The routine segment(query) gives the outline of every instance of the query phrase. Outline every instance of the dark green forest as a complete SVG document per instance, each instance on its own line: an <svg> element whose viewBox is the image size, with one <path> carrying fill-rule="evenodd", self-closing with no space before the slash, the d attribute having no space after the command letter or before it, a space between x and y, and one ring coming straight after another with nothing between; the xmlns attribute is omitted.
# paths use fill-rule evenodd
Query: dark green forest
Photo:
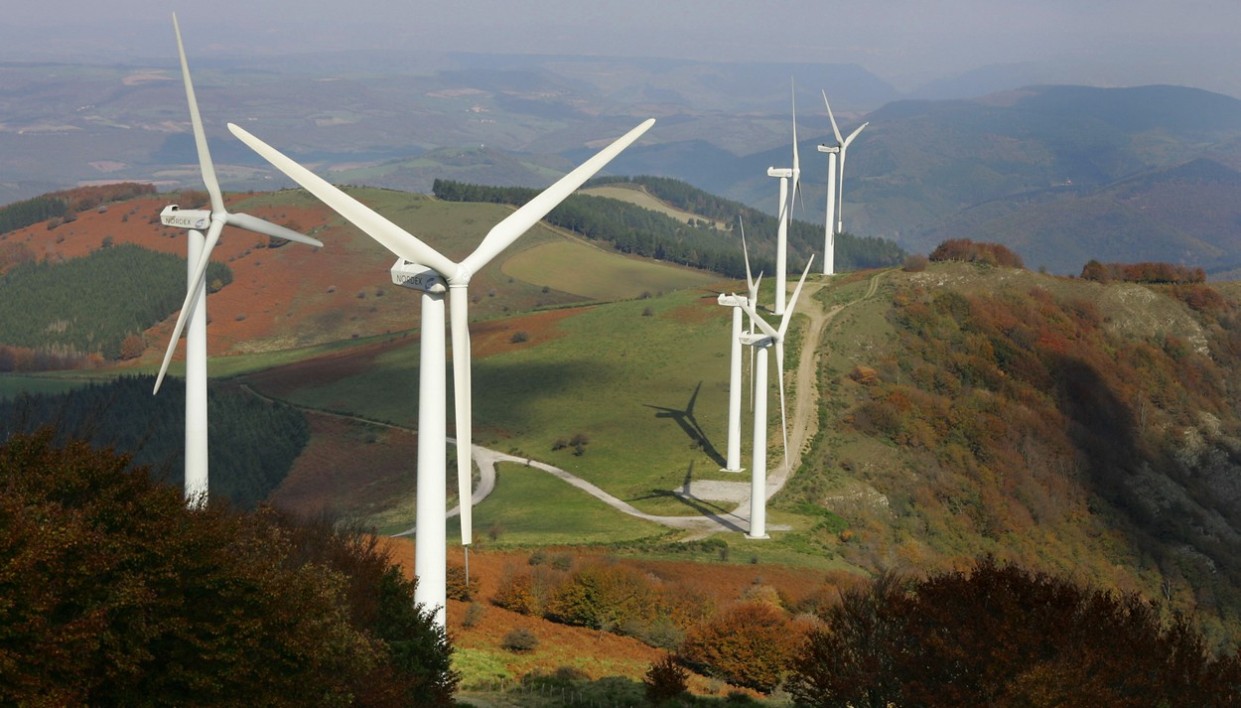
<svg viewBox="0 0 1241 708"><path fill-rule="evenodd" d="M20 432L33 432L47 425L55 429L58 440L81 439L99 447L133 455L134 463L151 468L152 474L180 487L184 480L184 381L168 377L158 395L152 395L154 377L138 376L97 383L60 395L26 394L0 401L0 441ZM290 407L266 402L234 386L210 385L208 393L210 480L212 498L226 497L239 507L250 508L262 500L282 481L309 439L309 427L302 413Z"/></svg>
<svg viewBox="0 0 1241 708"><path fill-rule="evenodd" d="M611 198L574 194L544 218L548 223L612 245L615 250L717 272L734 279L746 275L736 224L743 219L749 238L753 271L774 272L774 235L777 229L777 219L745 205L716 197L677 180L649 177L597 179L587 185L624 183L640 185L654 196L675 207L705 216L710 220L687 223L658 212ZM837 241L837 267L847 269L888 266L900 263L906 254L890 241L842 234ZM522 205L539 193L529 188L480 186L447 180L434 181L433 195L445 201L480 202ZM793 220L789 230L789 267L800 271L809 257L823 247L823 227ZM733 225L729 230L718 230L713 221L723 221Z"/></svg>
<svg viewBox="0 0 1241 708"><path fill-rule="evenodd" d="M174 255L158 253L129 243L100 249L86 257L59 263L44 262L23 262L0 278L0 343L63 353L99 353L107 359L119 359L126 336L137 335L166 318L180 307L185 293L186 261ZM206 279L216 290L232 281L232 272L225 264L210 263Z"/></svg>

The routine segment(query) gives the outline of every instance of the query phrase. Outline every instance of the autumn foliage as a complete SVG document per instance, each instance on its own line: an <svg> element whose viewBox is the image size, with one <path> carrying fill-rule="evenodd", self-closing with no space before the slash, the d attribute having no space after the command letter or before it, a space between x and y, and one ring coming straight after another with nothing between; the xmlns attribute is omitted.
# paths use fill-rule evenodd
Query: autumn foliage
<svg viewBox="0 0 1241 708"><path fill-rule="evenodd" d="M1229 706L1241 701L1241 663L1235 655L1216 660L1207 656L1202 638L1182 616L1162 620L1158 608L1131 594L1121 595L1082 587L1070 581L984 558L969 571L952 571L909 582L887 575L867 590L847 592L842 602L823 613L824 625L813 630L794 662L788 689L799 704L812 706L965 705L1016 706L1103 705L1119 707L1162 705Z"/></svg>
<svg viewBox="0 0 1241 708"><path fill-rule="evenodd" d="M235 704L314 705L361 703L372 705L449 705L457 678L449 666L450 647L427 613L412 605L412 585L367 536L339 532L328 523L301 524L268 512L241 515L216 506L195 512L186 509L179 489L153 482L144 469L132 469L127 458L74 441L59 447L49 431L11 436L0 449L0 703L35 705Z"/></svg>
<svg viewBox="0 0 1241 708"><path fill-rule="evenodd" d="M928 257L930 261L961 261L979 263L996 266L1023 268L1023 262L1020 256L1001 244L981 242L975 242L969 239L950 239L941 243Z"/></svg>
<svg viewBox="0 0 1241 708"><path fill-rule="evenodd" d="M1205 271L1199 267L1191 267L1161 262L1145 262L1128 264L1122 263L1102 263L1091 259L1083 268L1081 275L1083 279L1101 282L1120 281L1153 284L1181 284L1206 282Z"/></svg>
<svg viewBox="0 0 1241 708"><path fill-rule="evenodd" d="M721 678L731 684L770 693L781 682L786 667L801 641L786 612L769 604L760 602L745 602L725 609L712 619L696 626L691 630L681 648L681 657L684 662L703 673Z"/></svg>

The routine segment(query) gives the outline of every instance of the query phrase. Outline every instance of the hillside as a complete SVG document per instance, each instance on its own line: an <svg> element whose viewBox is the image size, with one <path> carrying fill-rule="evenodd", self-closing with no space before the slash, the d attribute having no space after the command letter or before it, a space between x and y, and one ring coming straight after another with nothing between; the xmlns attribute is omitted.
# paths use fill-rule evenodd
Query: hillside
<svg viewBox="0 0 1241 708"><path fill-rule="evenodd" d="M921 272L874 271L807 286L830 319L818 346L819 434L802 450L800 467L773 501L771 521L789 527L764 543L727 532L719 537L742 559L870 574L889 568L912 572L951 567L984 553L1166 602L1166 607L1195 612L1217 646L1241 643L1240 504L1234 481L1241 465L1241 428L1236 383L1241 366L1241 292L1236 287L1107 285L1016 270L943 263ZM552 319L510 318L476 350L476 442L562 467L648 514L690 516L731 511L736 498L677 494L688 483L726 488L736 478L717 471L725 431L727 311L705 298L675 293L648 300L563 310ZM618 542L651 552L680 535L633 519L550 477L518 466L501 466L496 491L475 512L477 529L492 529L482 547ZM412 425L413 342L279 368L246 379L257 389L302 405ZM408 523L412 479L397 467L368 484L390 495L371 496L354 511L397 529ZM299 505L314 509L314 485L294 471ZM557 449L556 440L577 434L588 440L582 455ZM807 387L789 386L797 408ZM330 474L329 488L340 489L345 478ZM508 334L521 330L530 336L518 344ZM778 450L778 422L773 422L771 444Z"/></svg>
<svg viewBox="0 0 1241 708"><path fill-rule="evenodd" d="M0 323L10 316L14 324L0 329L0 344L54 352L102 353L107 360L116 360L122 339L128 337L125 358L148 367L162 350L183 293L184 251L181 231L160 225L157 212L169 201L195 207L206 195L191 191L177 195L142 196L0 232L0 287L17 288L0 309ZM213 356L269 353L406 331L417 326L417 309L391 282L387 271L392 255L304 193L292 190L265 194L227 195L230 210L249 212L314 234L326 243L324 251L270 242L266 237L227 228L215 252L209 308L208 346ZM608 246L541 224L474 279L472 315L480 321L514 312L598 299L633 298L646 293L707 285L718 278L708 273L621 255ZM500 204L451 203L424 196L366 188L356 192L362 199L454 257L463 257L513 207ZM596 285L563 282L541 262L547 258L593 264ZM149 302L142 314L129 316L101 334L84 327L100 318L83 314L89 306L107 307L110 314ZM586 205L588 212L621 202L603 199ZM609 238L607 228L592 234L599 239ZM161 265L138 266L139 257ZM57 288L68 279L77 289Z"/></svg>

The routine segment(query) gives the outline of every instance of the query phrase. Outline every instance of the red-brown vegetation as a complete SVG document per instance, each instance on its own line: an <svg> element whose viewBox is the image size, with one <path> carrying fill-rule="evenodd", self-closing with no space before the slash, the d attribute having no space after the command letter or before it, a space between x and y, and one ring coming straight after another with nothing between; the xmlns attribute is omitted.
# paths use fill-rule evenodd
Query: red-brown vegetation
<svg viewBox="0 0 1241 708"><path fill-rule="evenodd" d="M886 575L867 590L847 593L842 602L823 613L824 624L812 631L795 661L789 690L801 705L825 706L866 705L1094 705L1125 706L1169 705L1234 706L1241 697L1241 661L1235 655L1216 660L1207 656L1202 636L1180 615L1163 621L1157 608L1132 594L1122 595L1083 587L1070 581L984 558L968 571L949 571L911 582Z"/></svg>
<svg viewBox="0 0 1241 708"><path fill-rule="evenodd" d="M1024 268L1022 258L1002 244L981 242L975 242L969 239L950 239L941 243L928 257L930 261L960 261L980 263L989 265L1018 268Z"/></svg>
<svg viewBox="0 0 1241 708"><path fill-rule="evenodd" d="M1081 278L1099 282L1119 281L1152 284L1185 284L1206 282L1205 272L1202 268L1178 265L1162 262L1145 262L1128 264L1122 263L1102 263L1091 259L1083 268Z"/></svg>

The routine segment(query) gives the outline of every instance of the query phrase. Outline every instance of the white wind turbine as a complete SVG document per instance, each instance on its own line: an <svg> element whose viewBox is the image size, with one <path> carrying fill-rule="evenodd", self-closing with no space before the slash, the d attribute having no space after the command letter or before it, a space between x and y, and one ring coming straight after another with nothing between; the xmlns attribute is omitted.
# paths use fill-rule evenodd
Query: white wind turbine
<svg viewBox="0 0 1241 708"><path fill-rule="evenodd" d="M740 472L744 470L740 467L741 408L741 360L742 316L745 303L756 304L758 290L762 274L756 280L752 277L748 257L743 224L741 224L741 236L746 272L748 298L733 293L728 295L722 293L716 298L719 305L733 307L730 347L729 409L727 450L725 472ZM753 335L754 327L753 317L748 331ZM751 370L753 378L753 362L751 362Z"/></svg>
<svg viewBox="0 0 1241 708"><path fill-rule="evenodd" d="M793 96L793 151L791 168L782 168L768 167L767 176L780 179L779 194L778 227L776 257L776 281L774 313L781 316L784 312L786 299L787 234L792 215L791 202L795 202L799 186L800 169L797 136L795 102L795 90ZM792 178L792 195L790 200L789 182Z"/></svg>
<svg viewBox="0 0 1241 708"><path fill-rule="evenodd" d="M652 126L655 119L648 119L595 155L493 227L475 251L458 264L233 123L228 127L239 139L350 222L399 257L391 270L394 283L422 291L419 393L415 557L415 575L419 578L414 601L434 611L438 626L445 626L446 584L446 497L445 493L446 431L444 311L444 292L451 292L451 329L456 410L458 474L462 543L468 546L472 540L471 482L472 462L470 343L468 328L468 287L471 277Z"/></svg>
<svg viewBox="0 0 1241 708"><path fill-rule="evenodd" d="M845 160L848 147L869 123L864 123L853 131L846 139L842 137L824 90L823 96L836 140L836 145L819 145L817 150L828 154L828 181L825 232L825 245L824 274L829 275L834 274L834 247L836 234L843 233L843 183ZM839 153L839 181L837 181L836 157Z"/></svg>
<svg viewBox="0 0 1241 708"><path fill-rule="evenodd" d="M211 210L189 210L170 205L160 213L163 225L187 229L187 292L154 386L154 392L158 393L183 330L186 334L185 383L186 389L185 452L185 496L190 506L196 507L206 503L208 492L208 446L207 413L206 294L205 275L212 251L225 225L236 226L262 234L300 242L318 247L323 244L318 240L250 215L229 213L225 208L206 139L175 13L173 19L183 79L202 177L210 198Z"/></svg>
<svg viewBox="0 0 1241 708"><path fill-rule="evenodd" d="M783 345L789 324L799 295L813 260L812 255L794 291L788 308L782 317L778 330L759 317L752 304L747 304L744 308L758 326L762 333L742 335L743 343L757 350L757 361L753 372L756 384L754 416L750 509L750 529L747 536L756 539L767 538L765 520L766 502L767 436L767 384L768 350L774 346L778 372L784 456L786 466L788 461L788 446L784 388L784 354Z"/></svg>

